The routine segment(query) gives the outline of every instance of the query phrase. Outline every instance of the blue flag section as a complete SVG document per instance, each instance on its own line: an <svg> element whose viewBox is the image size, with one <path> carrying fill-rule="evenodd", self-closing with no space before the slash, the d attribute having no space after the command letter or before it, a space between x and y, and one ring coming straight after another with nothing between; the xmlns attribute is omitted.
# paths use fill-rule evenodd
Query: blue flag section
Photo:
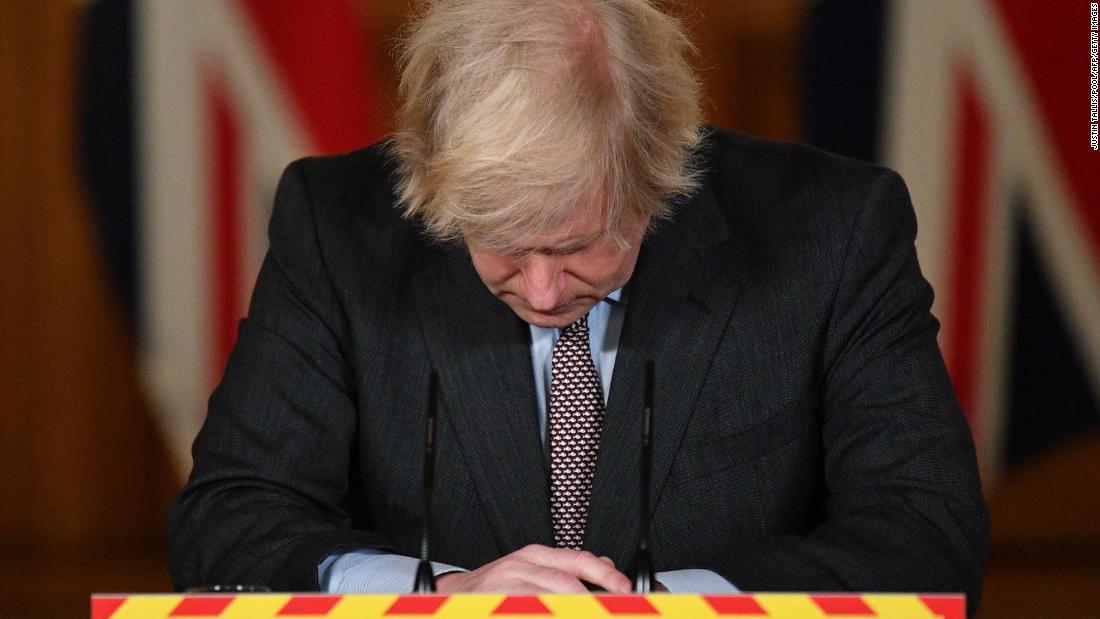
<svg viewBox="0 0 1100 619"><path fill-rule="evenodd" d="M882 0L852 0L844 2L816 2L811 5L802 59L804 130L808 142L825 150L868 161L880 161L880 119L886 5Z"/></svg>
<svg viewBox="0 0 1100 619"><path fill-rule="evenodd" d="M138 309L136 235L135 118L134 59L132 45L133 8L128 0L98 0L87 7L84 16L80 80L79 142L85 185L88 189L105 262L111 275L121 306L125 311L132 329L140 313Z"/></svg>
<svg viewBox="0 0 1100 619"><path fill-rule="evenodd" d="M1010 468L1026 465L1030 457L1084 432L1095 431L1100 427L1100 406L1094 396L1094 386L1089 383L1079 346L1080 342L1068 325L1038 251L1033 224L1023 215L1024 206L1016 204L1016 261L1011 267L1015 281L1010 322L1015 326L1012 330L1009 388L1007 402L1008 431L1006 436L1005 463Z"/></svg>

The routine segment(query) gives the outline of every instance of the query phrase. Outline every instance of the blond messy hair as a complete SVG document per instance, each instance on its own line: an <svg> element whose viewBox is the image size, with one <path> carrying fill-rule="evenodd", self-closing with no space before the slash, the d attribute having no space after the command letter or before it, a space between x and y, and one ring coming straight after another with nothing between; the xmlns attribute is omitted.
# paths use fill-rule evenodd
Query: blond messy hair
<svg viewBox="0 0 1100 619"><path fill-rule="evenodd" d="M603 203L608 231L621 241L626 227L649 216L656 220L669 215L668 198L689 194L698 184L691 158L701 139L699 85L685 57L694 48L678 20L658 10L650 0L427 0L400 47L402 103L392 144L399 162L399 199L407 217L418 217L429 235L440 242L465 238L495 249L509 250L518 238L549 233L569 218L579 205L598 199Z"/></svg>

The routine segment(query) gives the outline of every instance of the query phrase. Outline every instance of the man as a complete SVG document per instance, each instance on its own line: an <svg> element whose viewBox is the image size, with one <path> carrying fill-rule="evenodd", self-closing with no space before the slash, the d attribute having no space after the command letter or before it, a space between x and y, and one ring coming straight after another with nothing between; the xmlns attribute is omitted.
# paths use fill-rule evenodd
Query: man
<svg viewBox="0 0 1100 619"><path fill-rule="evenodd" d="M442 0L429 4L403 47L402 109L394 139L348 155L295 162L283 176L270 228L271 245L237 343L194 448L195 468L170 517L173 577L178 587L237 581L295 590L409 590L418 540L421 440L429 372L438 371L442 391L431 543L441 591L581 592L587 582L618 593L630 590L624 571L642 535L647 535L660 582L675 590L885 590L966 591L976 605L984 567L988 526L969 435L937 351L930 288L920 275L913 246L915 219L902 181L889 171L799 147L756 140L700 127L697 84L684 58L690 45L678 23L645 0ZM641 374L647 359L657 368L650 532L638 531Z"/></svg>

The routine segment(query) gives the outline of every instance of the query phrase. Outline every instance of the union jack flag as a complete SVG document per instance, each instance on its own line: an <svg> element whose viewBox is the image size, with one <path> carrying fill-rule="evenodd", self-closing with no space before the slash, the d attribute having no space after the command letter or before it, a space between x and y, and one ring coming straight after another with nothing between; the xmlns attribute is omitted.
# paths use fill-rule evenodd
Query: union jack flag
<svg viewBox="0 0 1100 619"><path fill-rule="evenodd" d="M234 0L203 2L101 0L88 6L83 126L85 161L115 277L131 312L141 368L159 424L181 475L191 470L190 445L203 420L208 396L221 373L266 249L266 224L279 175L288 162L301 156L351 150L381 136L370 42L363 15L347 0Z"/></svg>
<svg viewBox="0 0 1100 619"><path fill-rule="evenodd" d="M923 271L937 292L933 311L942 323L940 342L956 391L973 429L983 474L987 480L1050 445L1098 425L1100 394L1100 154L1089 147L1089 74L1090 2L1073 0L897 0L893 2L821 3L815 10L809 65L820 73L811 77L807 124L816 143L894 166L907 180L919 220L917 248ZM851 136L866 134L863 144Z"/></svg>

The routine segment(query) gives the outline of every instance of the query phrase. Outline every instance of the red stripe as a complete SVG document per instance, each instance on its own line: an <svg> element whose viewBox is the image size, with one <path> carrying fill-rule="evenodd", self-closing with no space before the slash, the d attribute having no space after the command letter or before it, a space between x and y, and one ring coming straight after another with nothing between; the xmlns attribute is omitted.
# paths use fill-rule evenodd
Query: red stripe
<svg viewBox="0 0 1100 619"><path fill-rule="evenodd" d="M403 595L397 599L389 609L385 611L384 616L399 615L434 615L449 597L445 595Z"/></svg>
<svg viewBox="0 0 1100 619"><path fill-rule="evenodd" d="M115 597L93 596L91 599L91 611L90 613L91 619L109 619L127 599L124 597Z"/></svg>
<svg viewBox="0 0 1100 619"><path fill-rule="evenodd" d="M752 596L746 595L724 595L722 596L703 596L703 599L709 604L716 614L721 615L752 616L766 616L767 612Z"/></svg>
<svg viewBox="0 0 1100 619"><path fill-rule="evenodd" d="M957 133L959 140L954 171L954 221L951 230L951 259L953 266L950 288L950 340L948 366L958 397L965 413L972 426L976 409L977 378L980 365L980 320L983 310L983 291L986 249L988 242L988 216L985 205L989 184L989 130L987 116L972 76L964 71L957 76L958 110Z"/></svg>
<svg viewBox="0 0 1100 619"><path fill-rule="evenodd" d="M342 600L342 596L336 595L298 595L292 597L277 614L277 616L323 616L329 614L333 607Z"/></svg>
<svg viewBox="0 0 1100 619"><path fill-rule="evenodd" d="M655 615L660 614L644 596L632 595L598 595L594 598L612 615Z"/></svg>
<svg viewBox="0 0 1100 619"><path fill-rule="evenodd" d="M965 596L959 595L923 595L918 597L932 613L945 619L966 619L966 609Z"/></svg>
<svg viewBox="0 0 1100 619"><path fill-rule="evenodd" d="M535 596L508 596L500 604L492 613L494 615L549 615L553 613Z"/></svg>
<svg viewBox="0 0 1100 619"><path fill-rule="evenodd" d="M864 601L859 595L810 595L811 600L828 616L836 615L857 616L875 616L876 614Z"/></svg>
<svg viewBox="0 0 1100 619"><path fill-rule="evenodd" d="M188 597L183 598L168 616L216 617L220 615L229 605L234 600L234 596L205 596Z"/></svg>
<svg viewBox="0 0 1100 619"><path fill-rule="evenodd" d="M379 118L378 81L374 68L374 55L368 46L364 19L349 0L238 0L244 12L255 27L268 55L272 59L290 99L318 152L329 153L357 148L373 141L382 135L384 122Z"/></svg>
<svg viewBox="0 0 1100 619"><path fill-rule="evenodd" d="M236 338L238 321L242 313L240 305L243 274L242 226L243 210L242 200L243 174L240 121L222 82L208 77L205 81L205 99L209 117L210 170L209 233L211 242L209 254L210 267L211 351L210 371L214 382L219 379Z"/></svg>
<svg viewBox="0 0 1100 619"><path fill-rule="evenodd" d="M1092 151L1089 144L1090 100L1089 1L995 0L993 4L999 12L1029 82L1027 93L1041 112L1042 127L1052 139L1055 160L1065 175L1075 204L1092 242L1094 262L1100 268L1100 152Z"/></svg>

